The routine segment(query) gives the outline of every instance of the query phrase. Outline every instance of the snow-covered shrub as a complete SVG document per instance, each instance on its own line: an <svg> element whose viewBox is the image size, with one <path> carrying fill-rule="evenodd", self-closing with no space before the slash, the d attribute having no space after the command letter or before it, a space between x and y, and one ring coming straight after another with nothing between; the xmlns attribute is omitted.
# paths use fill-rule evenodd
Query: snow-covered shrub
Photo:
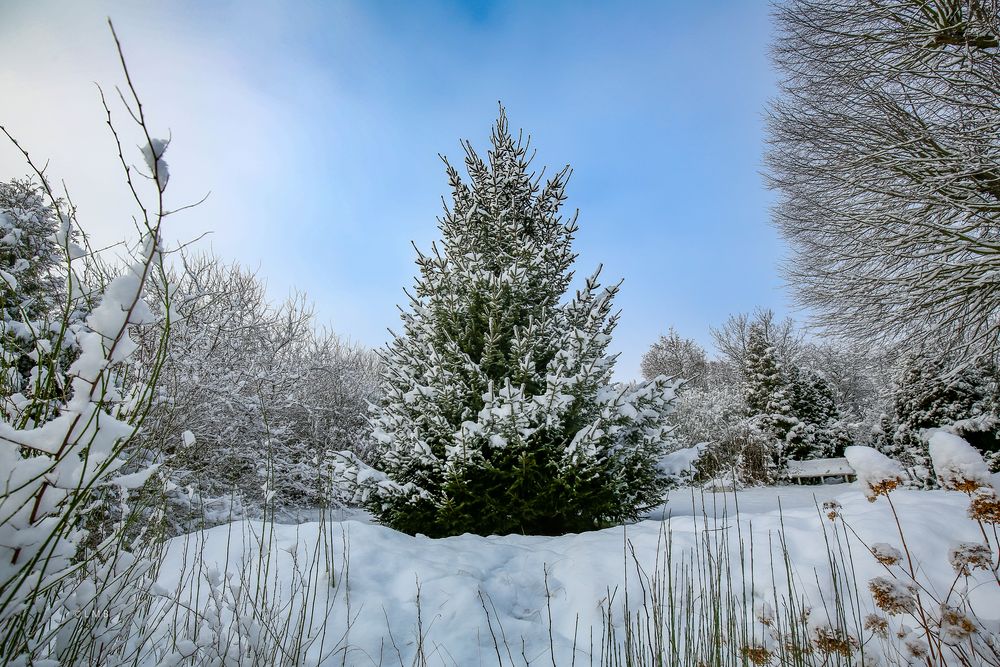
<svg viewBox="0 0 1000 667"><path fill-rule="evenodd" d="M975 445L995 466L1000 465L1000 409L997 400L997 371L988 364L955 366L946 353L940 350L926 349L910 353L900 360L898 374L893 387L893 413L884 428L889 431L882 448L905 465L914 479L928 487L936 483L929 459L928 444L923 432L928 429L945 428Z"/></svg>
<svg viewBox="0 0 1000 667"><path fill-rule="evenodd" d="M703 442L689 447L673 449L659 460L658 465L660 469L673 486L688 486L696 482L698 474L698 464L700 459L705 453L709 443Z"/></svg>
<svg viewBox="0 0 1000 667"><path fill-rule="evenodd" d="M23 288L33 292L28 298L5 294L5 332L15 335L21 346L4 337L4 359L19 353L27 357L20 380L10 373L3 388L4 411L0 418L0 662L19 664L85 664L124 637L118 632L124 619L132 617L137 609L129 604L143 591L133 585L154 568L154 561L134 550L142 546L124 539L124 524L134 518L128 503L129 491L143 484L155 468L137 466L126 450L151 404L159 359L136 365L133 333L169 316L169 297L155 309L143 298L151 276L161 272L160 223L164 214L162 194L166 184L165 142L152 141L143 121L139 121L146 146L146 165L158 204L145 206L131 166L121 164L138 206L142 237L131 248L131 260L106 282L103 273L84 271L88 264L101 261L76 244L74 211L54 195L42 171L24 154L40 185L18 184L19 206L11 208L8 188L0 199L0 216L12 242L7 249L30 248L32 238L36 244L29 264L16 262L3 278L15 295ZM112 498L118 507L110 525L100 519Z"/></svg>
<svg viewBox="0 0 1000 667"><path fill-rule="evenodd" d="M254 272L207 255L185 257L181 271L171 271L157 292L173 294L175 316L159 381L157 401L142 433L141 446L156 451L155 459L167 481L168 518L171 532L227 521L242 516L261 516L265 504L280 515L332 503L327 452L343 450L360 451L366 436L368 401L375 398L376 359L369 351L344 343L332 333L318 329L306 300L299 294L276 306L268 299L265 284ZM143 352L155 358L157 347L148 343ZM162 331L150 331L150 341L155 342Z"/></svg>
<svg viewBox="0 0 1000 667"><path fill-rule="evenodd" d="M448 166L453 201L441 220L442 243L417 258L420 271L402 327L384 352L383 398L374 417L375 467L381 474L359 469L354 458L345 459L344 478L360 484L359 493L379 519L397 529L436 536L463 533L560 533L586 530L635 517L660 501L666 482L655 464L664 450L668 428L663 419L673 398L672 382L664 377L633 386L611 382L615 357L606 353L617 318L612 303L619 285L601 288L596 272L571 299L563 300L572 280L574 218L561 217L568 167L541 185L528 168L527 146L512 137L502 110L486 161L466 143L466 165L471 182L464 182L455 168Z"/></svg>
<svg viewBox="0 0 1000 667"><path fill-rule="evenodd" d="M930 429L922 434L927 441L929 454L938 483L945 489L971 492L983 487L991 486L990 472L980 452L959 436L944 429Z"/></svg>
<svg viewBox="0 0 1000 667"><path fill-rule="evenodd" d="M867 498L873 502L881 495L886 495L902 483L904 479L904 472L899 463L891 459L873 448L865 446L850 446L845 449L845 455L851 467L855 470L858 481L864 490Z"/></svg>
<svg viewBox="0 0 1000 667"><path fill-rule="evenodd" d="M708 389L694 388L683 388L679 391L668 420L672 427L670 435L671 451L681 451L697 446L700 454L693 463L694 469L690 479L679 480L700 483L716 481L724 485L752 485L767 481L767 457L764 444L746 414L746 406L742 390L723 384Z"/></svg>

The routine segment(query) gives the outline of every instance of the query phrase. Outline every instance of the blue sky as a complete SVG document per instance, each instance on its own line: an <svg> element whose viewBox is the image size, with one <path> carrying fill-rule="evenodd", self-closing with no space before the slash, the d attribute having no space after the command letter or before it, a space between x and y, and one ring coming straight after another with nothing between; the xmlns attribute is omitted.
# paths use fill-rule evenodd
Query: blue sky
<svg viewBox="0 0 1000 667"><path fill-rule="evenodd" d="M172 202L179 205L213 192L206 204L173 220L167 236L182 241L212 230L200 246L259 269L277 297L297 287L315 299L318 317L343 335L372 346L384 341L415 270L411 239L424 249L433 241L446 183L438 153L461 160L460 137L484 149L501 100L513 125L531 133L539 166L574 166L567 207L580 209L578 276L603 262L607 279L625 278L618 304L623 312L613 349L621 353L619 377L637 377L640 356L668 325L710 346L709 326L720 324L729 314L764 305L786 313L790 307L776 268L785 249L767 220L772 197L761 181L764 106L775 85L767 54L770 29L767 3L745 2L365 2L255 3L24 2L0 4L0 120L69 183L85 226L101 240L119 238L129 230L128 211L92 81L111 86L120 80L104 18L113 17L155 126L175 137L169 152ZM1 146L0 178L25 172L8 146Z"/></svg>

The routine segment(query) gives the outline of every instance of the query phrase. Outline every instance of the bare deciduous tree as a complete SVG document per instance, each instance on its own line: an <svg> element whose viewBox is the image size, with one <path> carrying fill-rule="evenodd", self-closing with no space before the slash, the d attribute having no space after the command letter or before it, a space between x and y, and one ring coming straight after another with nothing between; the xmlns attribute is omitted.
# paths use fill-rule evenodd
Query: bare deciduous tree
<svg viewBox="0 0 1000 667"><path fill-rule="evenodd" d="M660 375L685 380L688 386L705 387L709 370L705 350L693 340L681 337L674 328L670 327L667 334L660 337L643 356L641 362L641 372L648 381Z"/></svg>
<svg viewBox="0 0 1000 667"><path fill-rule="evenodd" d="M216 523L244 513L257 514L272 491L271 506L281 513L314 508L333 501L323 466L327 451L351 450L363 455L361 443L367 430L367 402L375 398L377 362L371 351L341 341L334 333L317 328L305 296L298 294L277 305L268 300L264 281L252 271L209 255L197 254L184 258L183 268L168 275L175 310L167 356L159 380L160 399L150 415L143 434L144 445L159 452L158 461L169 481L172 530L185 529L190 518ZM164 291L162 282L153 290Z"/></svg>
<svg viewBox="0 0 1000 667"><path fill-rule="evenodd" d="M774 213L776 224L794 251L786 272L803 305L816 309L820 325L867 340L938 339L970 354L1000 351L1000 16L998 0L790 0L778 7L774 59L781 72L780 95L770 108L769 181L782 195Z"/></svg>
<svg viewBox="0 0 1000 667"><path fill-rule="evenodd" d="M731 316L718 328L710 328L717 349L724 359L735 369L743 368L748 348L748 338L751 327L755 325L760 327L765 337L775 349L777 359L784 364L796 362L802 345L803 335L790 318L778 319L771 309L758 309L753 314L741 313Z"/></svg>

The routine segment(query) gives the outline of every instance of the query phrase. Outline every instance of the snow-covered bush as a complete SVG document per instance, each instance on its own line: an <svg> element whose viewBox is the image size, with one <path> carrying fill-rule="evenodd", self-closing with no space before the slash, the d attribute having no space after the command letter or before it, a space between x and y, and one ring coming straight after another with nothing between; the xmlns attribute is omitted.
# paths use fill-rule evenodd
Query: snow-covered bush
<svg viewBox="0 0 1000 667"><path fill-rule="evenodd" d="M420 274L403 317L403 329L384 350L383 398L374 417L375 465L379 472L359 469L356 460L345 458L344 478L359 485L359 494L382 521L400 530L437 536L461 533L560 533L586 530L635 517L660 501L666 481L655 465L664 448L668 428L663 419L673 398L672 384L665 376L634 386L611 382L615 357L606 353L617 319L612 303L619 285L602 288L595 272L571 300L563 300L572 278L572 239L577 228L575 217L564 219L560 212L569 171L567 167L541 185L528 168L527 146L512 138L502 109L487 161L466 144L467 183L448 165L453 201L441 220L442 243L417 258Z"/></svg>
<svg viewBox="0 0 1000 667"><path fill-rule="evenodd" d="M928 450L938 482L945 489L971 492L980 488L992 486L990 472L980 452L959 436L944 429L932 429L923 433L928 445Z"/></svg>
<svg viewBox="0 0 1000 667"><path fill-rule="evenodd" d="M849 463L856 473L858 481L864 490L867 498L873 502L879 495L885 495L901 484L904 479L904 472L899 463L891 459L873 448L865 446L851 446L846 448L845 455Z"/></svg>
<svg viewBox="0 0 1000 667"><path fill-rule="evenodd" d="M223 522L243 516L261 516L267 495L269 509L282 514L332 503L327 452L343 450L360 451L366 438L368 401L375 398L375 357L368 351L342 342L335 335L317 328L310 307L300 294L276 306L268 299L264 283L255 273L204 254L185 257L182 269L172 271L156 292L173 294L175 316L158 385L158 399L144 427L140 446L156 452L154 460L167 480L168 517L171 532ZM155 358L159 329L149 333L151 343L143 346L145 355Z"/></svg>
<svg viewBox="0 0 1000 667"><path fill-rule="evenodd" d="M137 609L129 604L141 590L131 586L154 568L155 562L141 553L142 544L125 540L125 524L135 517L128 503L129 491L143 484L155 468L137 466L127 450L152 401L160 357L145 365L134 363L138 344L131 334L162 319L169 321L169 294L155 308L143 298L151 276L163 272L160 233L167 173L163 156L167 144L151 138L136 97L130 114L138 123L151 186L144 190L134 168L121 157L126 179L134 196L142 237L130 247L131 259L107 282L104 273L84 270L101 260L76 244L74 211L54 195L44 173L21 151L39 181L37 185L14 183L14 207L9 186L0 198L0 215L12 256L26 251L28 263L16 260L3 277L10 292L4 293L4 360L21 353L20 378L9 372L3 387L3 413L0 417L0 662L18 664L84 664L124 637L117 632L124 618L131 618ZM99 520L111 500L118 506L111 525ZM22 147L3 129L17 149ZM10 334L21 344L11 345Z"/></svg>
<svg viewBox="0 0 1000 667"><path fill-rule="evenodd" d="M905 464L914 479L925 486L933 486L935 482L924 433L927 429L946 428L977 446L995 468L1000 466L1000 407L997 400L998 375L992 365L970 364L958 366L943 350L923 349L914 351L901 358L892 392L894 413L886 418L884 429L887 433L881 448Z"/></svg>
<svg viewBox="0 0 1000 667"><path fill-rule="evenodd" d="M671 452L688 450L692 447L698 447L699 455L693 463L693 475L680 481L690 481L696 483L719 483L726 486L759 484L768 481L766 444L747 416L745 396L738 386L722 385L707 389L683 388L678 394L668 420L672 427L670 435Z"/></svg>

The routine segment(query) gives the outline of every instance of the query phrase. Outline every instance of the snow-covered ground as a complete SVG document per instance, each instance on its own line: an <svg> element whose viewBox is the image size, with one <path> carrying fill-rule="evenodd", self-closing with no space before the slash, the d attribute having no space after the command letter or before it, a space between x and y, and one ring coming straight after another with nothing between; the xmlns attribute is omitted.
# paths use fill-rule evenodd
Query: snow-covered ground
<svg viewBox="0 0 1000 667"><path fill-rule="evenodd" d="M739 539L754 543L754 597L773 604L772 587L785 588L765 554L777 548L779 531L783 536L799 592L817 610L829 599L830 567L823 528L832 541L832 524L816 507L829 499L842 504L842 515L865 542L902 546L885 498L869 504L856 483L819 486L791 486L712 494L689 490L673 491L665 506L635 525L560 537L464 535L440 540L408 536L370 522L354 520L274 526L269 571L277 576L286 599L298 572L306 573L319 544L328 545L336 571L332 578L322 577L322 592L309 621L314 629L326 625L326 639L310 651L314 663L360 665L411 664L420 640L430 664L465 665L498 664L497 645L505 663L510 662L551 664L549 621L556 664L570 664L575 650L576 664L590 664L591 642L599 651L603 614L623 601L626 589L634 606L642 596L638 566L651 575L663 561L668 533L675 564L706 538L728 537L732 563L738 563ZM966 516L968 497L958 492L897 490L892 495L910 549L928 589L944 593L955 579L947 552L956 542L983 542L978 526ZM185 560L192 562L196 541L207 567L249 580L259 557L260 522L244 522L210 529L199 538L175 538L162 571L161 584L171 589L179 583ZM886 572L855 538L851 545L863 607L873 608L866 581ZM970 595L981 618L992 623L1000 618L1000 599L995 582L988 575ZM734 566L731 576L739 589L742 568ZM204 606L209 594L202 589L198 603ZM613 621L621 624L620 608Z"/></svg>

